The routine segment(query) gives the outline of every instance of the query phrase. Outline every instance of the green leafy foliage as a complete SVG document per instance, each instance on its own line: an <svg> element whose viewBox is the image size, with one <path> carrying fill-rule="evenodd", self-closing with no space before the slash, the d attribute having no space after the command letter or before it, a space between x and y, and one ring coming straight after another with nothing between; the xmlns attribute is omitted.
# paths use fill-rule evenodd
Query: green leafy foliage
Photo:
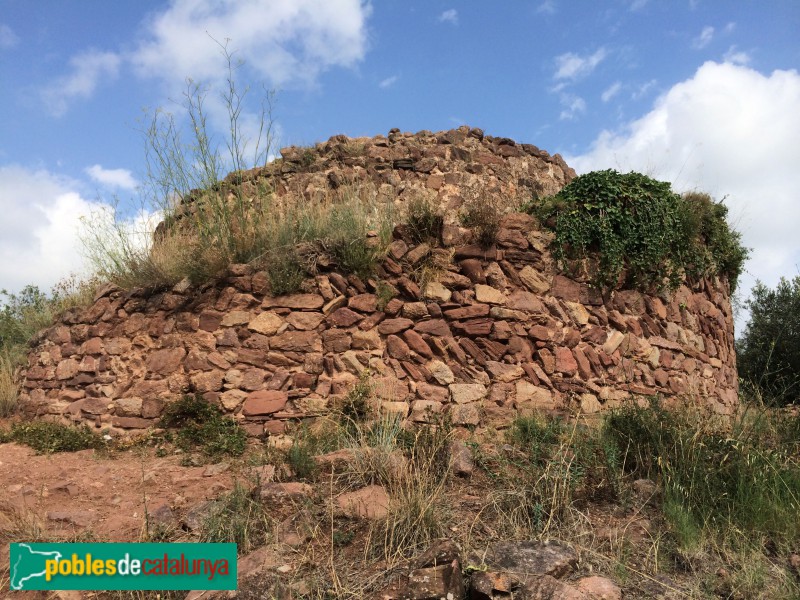
<svg viewBox="0 0 800 600"><path fill-rule="evenodd" d="M5 290L0 290L0 295L3 299L3 306L0 312L0 349L9 349L13 346L23 345L41 328L50 323L52 319L52 301L50 297L36 286L28 285L17 294L10 293Z"/></svg>
<svg viewBox="0 0 800 600"><path fill-rule="evenodd" d="M681 196L673 192L669 184L635 172L621 174L613 170L593 172L577 177L554 196L527 207L555 232L554 255L561 263L574 269L580 269L585 263L593 284L601 289L615 289L622 286L646 290L676 288L685 277L701 277L716 274L726 276L733 290L748 252L740 243L740 235L729 227L725 219L728 210L724 205L713 202L708 195L694 193Z"/></svg>
<svg viewBox="0 0 800 600"><path fill-rule="evenodd" d="M86 426L76 427L69 426L61 423L45 421L31 421L13 424L9 432L5 433L0 432L0 441L12 441L29 446L39 453L73 452L88 449L104 447L104 441Z"/></svg>
<svg viewBox="0 0 800 600"><path fill-rule="evenodd" d="M751 297L745 304L750 311L750 319L736 344L739 374L741 378L754 387L766 401L782 405L800 402L800 275L791 280L782 278L774 290L759 282L754 286Z"/></svg>
<svg viewBox="0 0 800 600"><path fill-rule="evenodd" d="M225 455L234 456L242 455L246 447L247 438L246 433L232 418L223 415L219 409L207 402L199 395L187 395L165 407L160 423L161 427L178 429L176 441L178 446L185 451L198 450L208 458L217 458Z"/></svg>

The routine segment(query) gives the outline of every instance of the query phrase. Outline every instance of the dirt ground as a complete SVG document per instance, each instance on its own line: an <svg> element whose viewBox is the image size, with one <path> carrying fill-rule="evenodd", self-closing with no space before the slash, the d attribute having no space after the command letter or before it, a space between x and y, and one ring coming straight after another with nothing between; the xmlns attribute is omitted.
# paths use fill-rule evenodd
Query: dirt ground
<svg viewBox="0 0 800 600"><path fill-rule="evenodd" d="M203 466L182 466L180 456L157 457L154 449L146 448L110 453L87 450L78 452L38 455L30 448L12 443L0 444L0 570L0 595L7 586L3 573L7 573L9 546L10 542L53 539L72 541L134 542L143 540L148 520L152 526L160 522L175 522L198 506L232 488L236 475L229 463Z"/></svg>

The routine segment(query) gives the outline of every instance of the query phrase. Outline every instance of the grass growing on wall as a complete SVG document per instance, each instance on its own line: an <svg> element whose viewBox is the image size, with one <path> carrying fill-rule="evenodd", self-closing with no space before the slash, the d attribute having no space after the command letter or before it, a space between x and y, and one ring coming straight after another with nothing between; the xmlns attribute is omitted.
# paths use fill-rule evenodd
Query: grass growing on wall
<svg viewBox="0 0 800 600"><path fill-rule="evenodd" d="M367 186L348 186L310 198L304 196L275 198L266 179L245 182L244 172L265 165L273 146L272 92L266 91L254 107L246 89L237 86L236 72L240 65L226 44L218 44L228 78L223 90L212 90L201 83L188 79L177 115L160 108L149 112L143 130L147 169L141 189L143 206L137 216L116 206L94 215L85 223L83 239L87 255L99 277L125 288L166 288L185 278L199 284L221 276L230 264L247 264L267 269L273 294L289 293L298 289L304 278L325 266L363 276L369 275L389 238L391 210L378 202L376 190ZM215 136L208 122L207 100L214 91L218 94L230 125L224 135ZM247 106L258 127L245 126ZM307 150L302 159L306 167L313 161L314 152Z"/></svg>
<svg viewBox="0 0 800 600"><path fill-rule="evenodd" d="M362 276L369 276L389 241L391 233L391 207L379 200L374 186L347 186L309 200L287 197L279 200L268 194L241 199L236 196L245 193L239 188L234 192L206 190L191 203L191 212L178 219L167 220L152 236L143 236L136 242L124 228L110 220L95 224L87 241L90 256L100 277L127 289L137 287L154 288L170 286L185 278L195 283L203 283L223 274L230 265L246 263L267 270L273 294L277 295L297 290L304 279L322 269L333 269ZM245 210L227 205L241 203L248 205Z"/></svg>

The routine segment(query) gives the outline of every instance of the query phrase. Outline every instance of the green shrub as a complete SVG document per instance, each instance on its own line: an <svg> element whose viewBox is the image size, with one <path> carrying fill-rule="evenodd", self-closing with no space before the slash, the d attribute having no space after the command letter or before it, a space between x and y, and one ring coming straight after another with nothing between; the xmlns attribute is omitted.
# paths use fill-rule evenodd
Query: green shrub
<svg viewBox="0 0 800 600"><path fill-rule="evenodd" d="M727 208L711 201L709 195L693 193L681 196L673 192L669 184L634 172L623 175L613 170L593 172L577 177L554 196L527 207L555 232L554 255L563 264L577 270L586 262L592 283L600 289L614 289L620 286L636 287L645 290L677 287L685 277L700 277L717 274L727 277L733 291L748 251L740 245L740 234L732 230L725 221Z"/></svg>
<svg viewBox="0 0 800 600"><path fill-rule="evenodd" d="M218 408L210 404L198 395L186 395L166 407L159 424L162 428L178 428L176 440L178 447L186 451L198 450L208 458L218 458L225 455L234 456L242 455L246 447L247 438L246 433L231 417L224 416Z"/></svg>
<svg viewBox="0 0 800 600"><path fill-rule="evenodd" d="M775 289L769 289L760 281L753 287L751 297L745 304L750 312L750 318L741 336L736 340L737 362L740 377L757 391L763 400L780 406L800 402L800 275L791 280L782 279Z"/></svg>
<svg viewBox="0 0 800 600"><path fill-rule="evenodd" d="M88 449L98 449L104 446L103 440L86 426L74 427L55 422L43 421L32 421L13 424L10 431L5 436L7 441L12 441L29 446L39 453L73 452Z"/></svg>
<svg viewBox="0 0 800 600"><path fill-rule="evenodd" d="M314 451L315 441L308 435L297 437L287 452L286 463L290 466L295 477L301 480L309 480L313 479L317 471L317 466L314 460Z"/></svg>

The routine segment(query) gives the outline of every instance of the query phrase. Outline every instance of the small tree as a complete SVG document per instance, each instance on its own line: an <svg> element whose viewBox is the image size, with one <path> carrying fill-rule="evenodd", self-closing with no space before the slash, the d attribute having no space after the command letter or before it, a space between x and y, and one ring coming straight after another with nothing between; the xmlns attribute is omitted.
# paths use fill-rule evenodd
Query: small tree
<svg viewBox="0 0 800 600"><path fill-rule="evenodd" d="M744 304L750 311L750 318L741 337L736 343L740 377L760 392L765 399L780 405L800 402L800 275L790 280L783 278L775 289L770 289L759 281L753 289L751 298Z"/></svg>

